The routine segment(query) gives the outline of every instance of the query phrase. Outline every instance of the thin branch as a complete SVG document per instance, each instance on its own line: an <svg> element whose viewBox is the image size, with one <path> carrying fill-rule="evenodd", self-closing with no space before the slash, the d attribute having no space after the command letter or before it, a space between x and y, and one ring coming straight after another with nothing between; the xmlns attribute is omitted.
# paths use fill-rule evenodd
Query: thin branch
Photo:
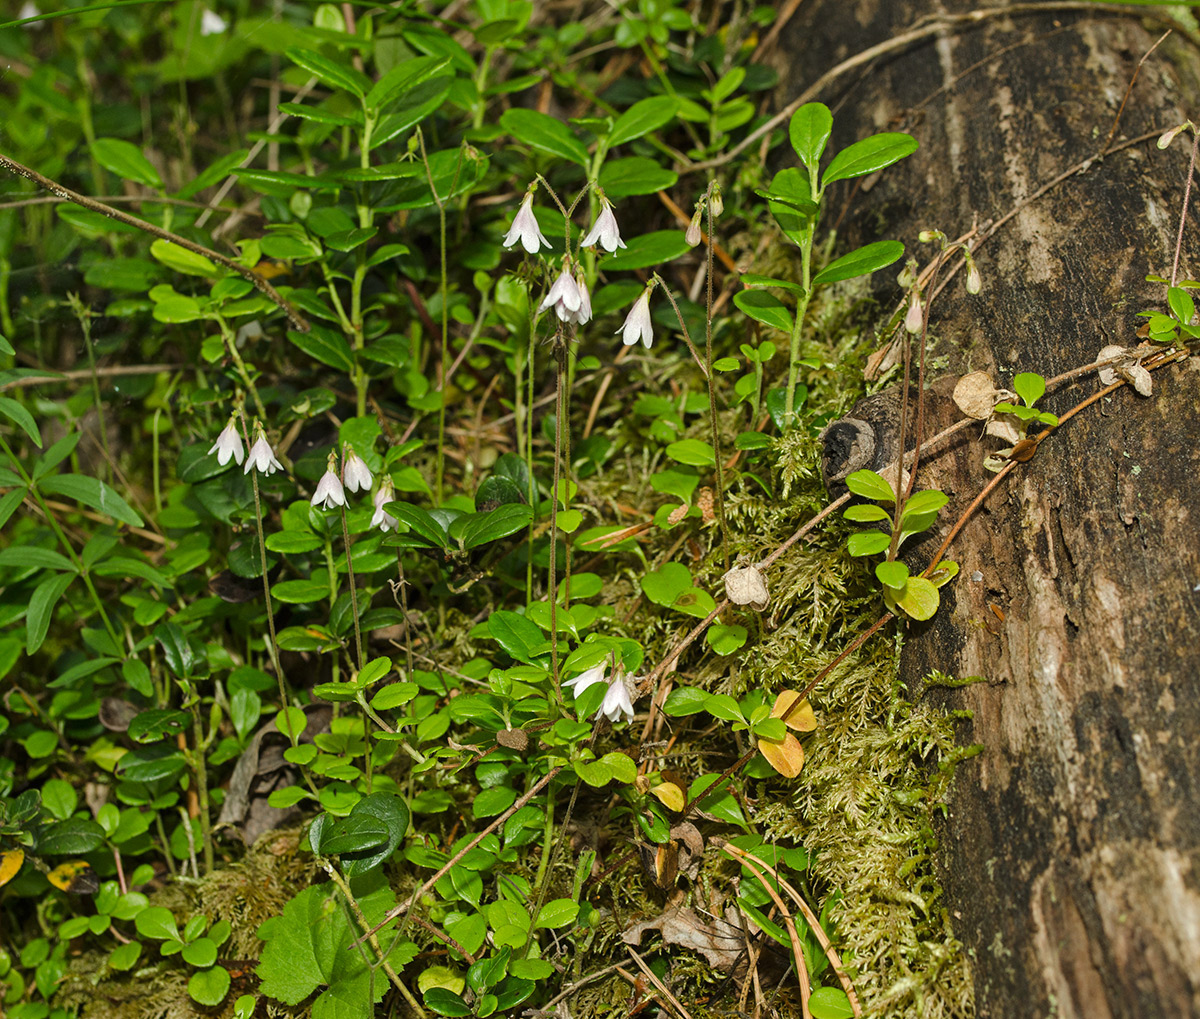
<svg viewBox="0 0 1200 1019"><path fill-rule="evenodd" d="M302 332L309 332L310 326L306 319L266 280L251 269L241 265L220 253L106 204L71 190L1 153L0 166L35 183L40 187L61 198L177 245L209 259L242 276L283 310L294 328Z"/></svg>

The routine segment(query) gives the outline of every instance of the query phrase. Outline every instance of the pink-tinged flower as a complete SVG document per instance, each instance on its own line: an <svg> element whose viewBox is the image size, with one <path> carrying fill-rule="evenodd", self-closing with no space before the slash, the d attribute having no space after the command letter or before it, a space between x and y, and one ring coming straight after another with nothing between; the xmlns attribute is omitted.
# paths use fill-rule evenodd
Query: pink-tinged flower
<svg viewBox="0 0 1200 1019"><path fill-rule="evenodd" d="M206 36L224 33L227 28L227 23L219 15L205 8L202 15L200 29L201 36Z"/></svg>
<svg viewBox="0 0 1200 1019"><path fill-rule="evenodd" d="M275 472L282 469L282 465L276 458L271 447L266 438L262 424L256 419L254 423L255 441L250 450L244 466L244 473L249 474L252 468L269 476Z"/></svg>
<svg viewBox="0 0 1200 1019"><path fill-rule="evenodd" d="M610 253L616 251L618 247L625 249L626 245L620 237L619 228L611 205L606 198L601 197L601 210L591 229L581 242L582 246L586 247L598 244Z"/></svg>
<svg viewBox="0 0 1200 1019"><path fill-rule="evenodd" d="M343 485L337 474L336 465L336 453L330 452L327 464L327 470L320 480L311 500L311 504L316 508L330 509L347 505Z"/></svg>
<svg viewBox="0 0 1200 1019"><path fill-rule="evenodd" d="M386 504L394 500L395 495L393 482L385 475L381 480L379 488L373 496L374 513L370 522L370 527L376 527L385 532L396 529L398 525L397 519L385 511Z"/></svg>
<svg viewBox="0 0 1200 1019"><path fill-rule="evenodd" d="M587 689L597 683L607 683L608 689L595 717L605 716L609 721L615 723L624 716L629 721L633 720L634 712L632 701L622 670L618 668L609 679L604 678L608 662L604 662L567 681L564 685L572 688L576 699Z"/></svg>
<svg viewBox="0 0 1200 1019"><path fill-rule="evenodd" d="M538 309L539 313L553 308L560 320L566 322L578 322L585 298L585 293L581 293L578 283L571 274L568 264L564 262L562 270ZM590 316L590 300L587 308Z"/></svg>
<svg viewBox="0 0 1200 1019"><path fill-rule="evenodd" d="M541 244L551 248L550 243L541 232L532 208L533 191L527 192L503 242L504 247L512 247L519 241L528 253L535 254L539 251Z"/></svg>
<svg viewBox="0 0 1200 1019"><path fill-rule="evenodd" d="M910 305L905 320L905 328L909 333L916 334L921 332L923 324L923 307L918 293L916 289L911 292Z"/></svg>
<svg viewBox="0 0 1200 1019"><path fill-rule="evenodd" d="M633 306L621 328L617 331L622 333L624 345L628 346L637 343L640 338L646 348L650 348L653 340L653 331L649 305L650 290L649 286L638 299Z"/></svg>
<svg viewBox="0 0 1200 1019"><path fill-rule="evenodd" d="M229 421L218 437L215 443L208 451L209 455L217 453L219 465L224 466L232 459L240 466L243 462L245 455L244 445L236 423L236 415L231 415Z"/></svg>
<svg viewBox="0 0 1200 1019"><path fill-rule="evenodd" d="M581 325L586 323L592 319L592 311L589 292L582 271L576 274L576 282L581 298L580 308L575 317L574 321Z"/></svg>
<svg viewBox="0 0 1200 1019"><path fill-rule="evenodd" d="M351 445L345 446L344 469L343 473L345 489L352 493L359 491L369 491L373 484L373 477L365 462L356 454Z"/></svg>
<svg viewBox="0 0 1200 1019"><path fill-rule="evenodd" d="M686 243L692 247L697 246L703 238L701 223L701 210L698 208L692 218L685 236Z"/></svg>
<svg viewBox="0 0 1200 1019"><path fill-rule="evenodd" d="M975 295L979 294L982 288L982 277L973 259L969 264L966 285L966 289L969 294Z"/></svg>

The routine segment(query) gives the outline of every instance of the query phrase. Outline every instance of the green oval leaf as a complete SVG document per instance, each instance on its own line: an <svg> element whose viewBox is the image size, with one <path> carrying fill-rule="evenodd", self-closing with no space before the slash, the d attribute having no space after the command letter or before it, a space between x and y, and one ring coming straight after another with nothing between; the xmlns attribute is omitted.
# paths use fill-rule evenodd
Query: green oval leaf
<svg viewBox="0 0 1200 1019"><path fill-rule="evenodd" d="M289 341L314 359L324 364L348 373L354 372L354 355L348 343L341 333L314 323L308 333L289 330L287 334Z"/></svg>
<svg viewBox="0 0 1200 1019"><path fill-rule="evenodd" d="M898 241L891 240L871 243L853 251L829 264L812 279L812 287L870 274L897 261L904 253L904 245Z"/></svg>
<svg viewBox="0 0 1200 1019"><path fill-rule="evenodd" d="M534 924L534 928L543 928L556 929L568 926L573 923L579 913L579 904L571 899L567 898L560 898L547 901L539 912Z"/></svg>
<svg viewBox="0 0 1200 1019"><path fill-rule="evenodd" d="M608 144L611 148L626 143L640 137L668 123L675 115L678 109L678 101L675 97L663 95L651 97L638 101L617 118L609 135Z"/></svg>
<svg viewBox="0 0 1200 1019"><path fill-rule="evenodd" d="M1018 373L1013 380L1013 388L1022 399L1028 407L1033 407L1046 391L1046 384L1044 378L1036 373Z"/></svg>
<svg viewBox="0 0 1200 1019"><path fill-rule="evenodd" d="M890 536L885 533L873 531L852 534L848 540L848 548L851 555L857 557L877 554L884 551L890 545Z"/></svg>
<svg viewBox="0 0 1200 1019"><path fill-rule="evenodd" d="M859 496L882 502L895 502L895 492L890 483L876 472L864 469L853 472L845 479L847 486L852 493Z"/></svg>
<svg viewBox="0 0 1200 1019"><path fill-rule="evenodd" d="M0 402L0 413L19 426L39 449L43 446L39 430L34 419L27 409L17 401L8 397L1 397Z"/></svg>
<svg viewBox="0 0 1200 1019"><path fill-rule="evenodd" d="M789 138L793 148L799 158L808 167L810 174L815 174L822 153L826 145L832 129L832 115L827 106L821 103L815 102L806 104L793 114L789 126Z"/></svg>
<svg viewBox="0 0 1200 1019"><path fill-rule="evenodd" d="M328 85L348 91L361 100L371 87L371 82L363 73L348 65L339 63L315 51L299 47L291 47L286 52L287 57Z"/></svg>
<svg viewBox="0 0 1200 1019"><path fill-rule="evenodd" d="M466 519L459 533L463 547L467 549L474 548L510 535L527 526L534 515L532 509L523 503L505 503L488 512L474 514Z"/></svg>
<svg viewBox="0 0 1200 1019"><path fill-rule="evenodd" d="M876 565L875 572L877 577L884 586L897 591L901 591L909 580L909 569L904 563L897 561L885 561Z"/></svg>
<svg viewBox="0 0 1200 1019"><path fill-rule="evenodd" d="M516 140L540 151L562 158L586 168L589 164L587 149L567 124L556 118L538 111L522 108L510 108L503 113L500 119L500 126Z"/></svg>
<svg viewBox="0 0 1200 1019"><path fill-rule="evenodd" d="M211 967L217 960L217 946L209 937L200 937L187 944L182 951L182 958L190 965L201 968Z"/></svg>
<svg viewBox="0 0 1200 1019"><path fill-rule="evenodd" d="M834 181L867 175L894 163L916 151L918 147L916 139L906 133L886 132L869 137L853 144L837 154L826 169L822 179L822 190Z"/></svg>
<svg viewBox="0 0 1200 1019"><path fill-rule="evenodd" d="M822 987L813 991L809 999L809 1011L814 1019L852 1019L854 1011L845 992L841 988Z"/></svg>
<svg viewBox="0 0 1200 1019"><path fill-rule="evenodd" d="M548 645L541 629L525 616L506 610L500 610L490 614L487 625L489 633L512 658L530 664L536 654L541 654Z"/></svg>
<svg viewBox="0 0 1200 1019"><path fill-rule="evenodd" d="M91 144L91 151L98 163L124 179L145 185L157 189L162 189L164 185L159 173L137 146L125 140L112 138L98 138Z"/></svg>
<svg viewBox="0 0 1200 1019"><path fill-rule="evenodd" d="M157 239L150 246L151 255L162 264L184 274L214 278L224 273L211 260L202 255L163 239Z"/></svg>
<svg viewBox="0 0 1200 1019"><path fill-rule="evenodd" d="M188 981L188 992L190 997L199 1004L211 1007L218 1006L224 999L231 985L231 975L221 966L213 966L212 968L199 970Z"/></svg>
<svg viewBox="0 0 1200 1019"><path fill-rule="evenodd" d="M148 907L140 912L135 919L135 925L139 934L145 937L161 940L167 940L176 941L180 940L178 928L174 917L170 910L163 907Z"/></svg>
<svg viewBox="0 0 1200 1019"><path fill-rule="evenodd" d="M370 815L354 813L344 818L327 818L321 833L320 852L325 855L364 852L385 844L388 840L388 826L380 819Z"/></svg>
<svg viewBox="0 0 1200 1019"><path fill-rule="evenodd" d="M713 624L706 633L706 643L718 654L724 656L731 654L743 646L748 638L748 630L741 625Z"/></svg>
<svg viewBox="0 0 1200 1019"><path fill-rule="evenodd" d="M669 444L665 450L669 457L680 463L696 466L715 466L715 453L712 446L706 442L694 439L685 439Z"/></svg>
<svg viewBox="0 0 1200 1019"><path fill-rule="evenodd" d="M928 620L936 613L939 603L939 594L936 586L927 579L920 577L911 577L905 587L902 594L896 600L896 605L908 616L919 621Z"/></svg>
<svg viewBox="0 0 1200 1019"><path fill-rule="evenodd" d="M672 187L678 182L678 174L662 166L651 158L640 156L606 161L599 175L599 184L609 199L649 194Z"/></svg>
<svg viewBox="0 0 1200 1019"><path fill-rule="evenodd" d="M96 478L75 474L60 474L44 478L38 484L39 491L46 495L58 494L74 500L88 508L134 527L143 527L143 520L110 486Z"/></svg>
<svg viewBox="0 0 1200 1019"><path fill-rule="evenodd" d="M743 290L734 296L734 304L752 319L771 327L788 333L792 331L794 323L792 314L780 300L764 290Z"/></svg>
<svg viewBox="0 0 1200 1019"><path fill-rule="evenodd" d="M683 231L672 230L654 232L631 238L626 238L627 247L606 258L603 263L605 271L637 269L660 265L673 260L690 250Z"/></svg>

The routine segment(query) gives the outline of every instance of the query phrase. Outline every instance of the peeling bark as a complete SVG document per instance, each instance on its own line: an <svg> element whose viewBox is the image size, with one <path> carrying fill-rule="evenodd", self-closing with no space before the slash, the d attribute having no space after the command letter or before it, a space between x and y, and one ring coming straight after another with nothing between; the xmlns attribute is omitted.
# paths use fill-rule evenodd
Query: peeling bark
<svg viewBox="0 0 1200 1019"><path fill-rule="evenodd" d="M962 735L986 748L974 763L961 767L942 843L943 882L959 935L973 955L979 1017L1090 1019L1200 1016L1200 383L1200 366L1196 359L1154 375L1154 395L1143 399L1127 387L1068 423L994 493L949 551L963 568L932 623L911 629L901 667L912 691L973 714ZM1081 14L1047 4L1047 13L996 18L931 39L831 85L819 98L835 109L835 148L879 129L908 129L922 148L863 194L843 185L832 201L851 203L842 230L845 245L896 236L921 258L918 231L936 226L952 236L1006 213L1068 167L1097 153L1138 61L1165 28L1160 22L1103 9ZM1148 273L1170 274L1187 160L1185 137L1163 153L1151 141L1110 155L1020 211L978 254L984 294L967 297L961 275L933 306L932 329L955 374L984 368L1003 387L1021 370L1051 376L1089 362L1108 342L1134 346L1139 311L1166 303L1162 288L1143 281ZM956 0L941 5L811 0L800 8L781 44L793 56L784 103L839 61L909 27L923 14L971 9ZM1177 32L1143 66L1113 143L1199 115L1184 104L1200 95L1200 49ZM989 479L979 461L998 444L969 435L947 454L923 463L918 487L942 487L961 510ZM1061 413L1098 388L1094 374L1049 393L1039 406ZM1200 275L1200 209L1189 223L1180 275ZM922 677L932 671L984 680L958 689L923 688ZM879 294L896 299L891 280L878 280Z"/></svg>

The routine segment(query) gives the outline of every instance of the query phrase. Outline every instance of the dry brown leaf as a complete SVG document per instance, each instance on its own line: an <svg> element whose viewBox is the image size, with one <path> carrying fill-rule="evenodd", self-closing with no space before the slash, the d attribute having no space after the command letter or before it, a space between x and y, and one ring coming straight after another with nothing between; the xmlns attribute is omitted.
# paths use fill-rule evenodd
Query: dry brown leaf
<svg viewBox="0 0 1200 1019"><path fill-rule="evenodd" d="M1009 417L989 419L985 427L985 434L999 438L1010 446L1015 445L1022 437L1022 432Z"/></svg>
<svg viewBox="0 0 1200 1019"><path fill-rule="evenodd" d="M1152 396L1152 379L1149 371L1139 363L1135 362L1122 370L1121 374L1133 387L1138 394L1147 397Z"/></svg>
<svg viewBox="0 0 1200 1019"><path fill-rule="evenodd" d="M715 968L726 971L731 970L742 952L743 936L735 911L731 908L726 911L726 919L715 918L711 923L704 921L690 908L681 907L668 910L655 919L632 925L623 932L622 939L628 945L638 945L645 931L658 930L665 943L698 952Z"/></svg>
<svg viewBox="0 0 1200 1019"><path fill-rule="evenodd" d="M984 420L990 416L998 395L997 391L989 374L983 371L976 371L963 376L956 385L953 394L953 398L956 404L965 415L978 420Z"/></svg>
<svg viewBox="0 0 1200 1019"><path fill-rule="evenodd" d="M1101 348L1096 357L1096 361L1105 361L1120 357L1125 354L1125 348L1114 343ZM1118 380L1117 364L1109 364L1098 369L1100 381L1103 386L1113 385Z"/></svg>
<svg viewBox="0 0 1200 1019"><path fill-rule="evenodd" d="M748 606L756 611L765 611L769 602L769 594L764 576L755 566L733 567L723 576L727 596L733 604Z"/></svg>

